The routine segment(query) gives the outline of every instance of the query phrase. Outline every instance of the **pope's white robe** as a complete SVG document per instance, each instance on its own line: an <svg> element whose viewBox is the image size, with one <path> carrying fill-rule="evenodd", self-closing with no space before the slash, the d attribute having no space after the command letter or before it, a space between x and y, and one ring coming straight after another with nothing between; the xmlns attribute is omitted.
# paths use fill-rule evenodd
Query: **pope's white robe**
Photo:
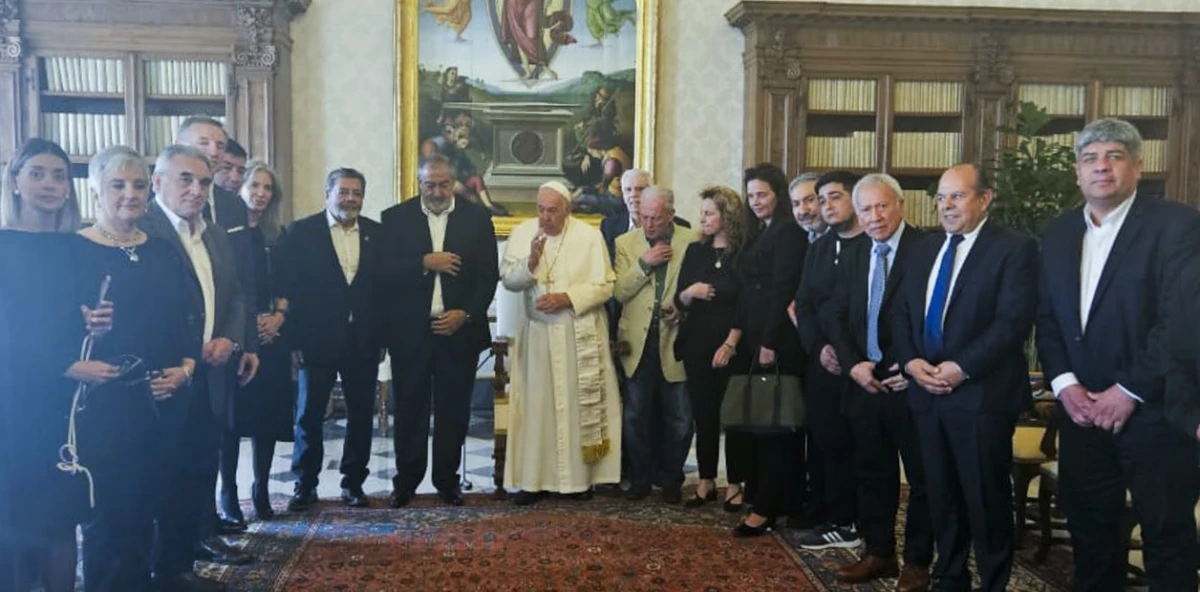
<svg viewBox="0 0 1200 592"><path fill-rule="evenodd" d="M620 480L621 414L617 379L610 349L604 303L611 297L615 278L600 231L570 217L559 236L547 238L538 267L532 273L527 269L531 243L539 231L537 219L527 220L511 231L500 270L504 287L521 295L525 322L511 345L508 440L504 480L505 488L566 493L583 492L593 484L616 483ZM580 364L598 364L599 380L608 451L599 461L589 464L584 461L581 418L581 369L586 377L590 368L581 368ZM549 315L537 311L534 304L540 295L566 292L574 307ZM592 336L599 355L589 357L585 336Z"/></svg>

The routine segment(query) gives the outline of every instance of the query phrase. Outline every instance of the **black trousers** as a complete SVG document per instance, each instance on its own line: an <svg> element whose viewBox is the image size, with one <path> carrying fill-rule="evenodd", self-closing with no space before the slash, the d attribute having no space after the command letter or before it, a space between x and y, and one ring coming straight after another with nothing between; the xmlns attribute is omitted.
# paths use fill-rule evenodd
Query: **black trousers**
<svg viewBox="0 0 1200 592"><path fill-rule="evenodd" d="M905 535L904 559L907 564L929 566L932 560L933 542L929 503L926 495L924 471L918 439L909 409L902 394L890 393L871 394L860 391L858 395L865 397L849 417L855 444L855 474L857 479L859 528L865 540L867 554L884 557L895 554L895 525L900 493L900 464L897 459L902 459L910 488Z"/></svg>
<svg viewBox="0 0 1200 592"><path fill-rule="evenodd" d="M195 544L215 534L216 522L213 509L218 469L221 423L213 414L209 400L207 381L220 379L217 375L228 368L209 369L201 365L195 377L189 397L165 404L160 407L165 426L176 426L177 444L171 460L165 501L157 515L158 529L158 553L155 570L156 579L168 579L193 570Z"/></svg>
<svg viewBox="0 0 1200 592"><path fill-rule="evenodd" d="M476 375L477 353L469 351L454 337L436 336L428 332L421 346L407 355L393 355L391 359L395 399L394 449L397 474L392 480L395 491L414 492L424 479L429 463L428 447L431 406L434 426L432 461L432 483L440 491L451 491L460 488L459 464L470 421L470 403Z"/></svg>
<svg viewBox="0 0 1200 592"><path fill-rule="evenodd" d="M854 440L848 418L841 411L842 399L850 384L846 378L827 373L815 359L807 372L806 403L807 407L809 479L812 492L811 504L816 515L831 523L844 526L855 522L857 518L856 485L854 470Z"/></svg>
<svg viewBox="0 0 1200 592"><path fill-rule="evenodd" d="M347 348L340 359L332 362L307 360L300 372L294 452L292 469L298 476L297 491L316 490L324 459L323 424L331 392L340 374L347 418L346 434L340 467L342 488L360 488L369 474L368 464L371 448L375 396L378 376L379 351L363 342Z"/></svg>
<svg viewBox="0 0 1200 592"><path fill-rule="evenodd" d="M1146 584L1151 591L1197 590L1195 501L1196 457L1195 441L1169 426L1159 406L1139 404L1120 434L1115 435L1096 428L1083 428L1070 421L1064 410L1059 410L1063 425L1060 438L1058 500L1068 520L1074 555L1076 591L1103 591L1124 589L1128 551L1122 545L1119 519L1123 512L1127 488L1132 496L1135 513L1141 526Z"/></svg>
<svg viewBox="0 0 1200 592"><path fill-rule="evenodd" d="M704 479L716 479L718 471L721 429L720 418L720 409L725 389L730 377L729 367L718 369L712 367L712 355L705 359L685 357L683 361L687 377L687 389L691 402L691 409L695 426L695 441L699 478ZM730 468L731 463L736 464L739 459L732 459L726 454L727 474L738 472Z"/></svg>
<svg viewBox="0 0 1200 592"><path fill-rule="evenodd" d="M732 430L727 433L727 443L732 437L740 453L745 453L745 502L750 504L755 513L768 518L775 518L795 511L795 491L798 486L792 466L795 461L796 437L794 431L766 432L747 432Z"/></svg>
<svg viewBox="0 0 1200 592"><path fill-rule="evenodd" d="M968 559L972 542L983 591L1000 592L1006 590L1011 574L1015 540L1010 473L1012 458L1012 440L1015 423L1012 418L947 409L936 400L930 411L913 411L914 423L919 437L930 507L937 509L932 514L932 522L937 542L938 558L933 573L947 592L972 591Z"/></svg>
<svg viewBox="0 0 1200 592"><path fill-rule="evenodd" d="M232 507L237 504L240 498L237 487L237 470L239 463L241 437L226 429L222 434L222 439L220 459L221 504ZM266 488L269 482L270 471L273 461L276 439L254 435L251 439L252 451L252 468L254 479L254 487Z"/></svg>

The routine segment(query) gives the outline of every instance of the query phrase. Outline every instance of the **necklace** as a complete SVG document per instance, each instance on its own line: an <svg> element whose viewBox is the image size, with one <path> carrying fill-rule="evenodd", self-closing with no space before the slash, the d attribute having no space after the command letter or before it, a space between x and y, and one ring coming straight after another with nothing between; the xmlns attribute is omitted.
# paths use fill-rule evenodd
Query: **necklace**
<svg viewBox="0 0 1200 592"><path fill-rule="evenodd" d="M716 260L713 266L717 269L721 269L723 264L723 260L726 252L726 248L722 247L723 248L713 248L716 255Z"/></svg>
<svg viewBox="0 0 1200 592"><path fill-rule="evenodd" d="M140 258L136 251L137 243L141 237L140 231L136 231L132 238L123 239L119 238L108 232L98 224L92 225L100 235L122 251L123 251L129 260L134 263L139 262Z"/></svg>

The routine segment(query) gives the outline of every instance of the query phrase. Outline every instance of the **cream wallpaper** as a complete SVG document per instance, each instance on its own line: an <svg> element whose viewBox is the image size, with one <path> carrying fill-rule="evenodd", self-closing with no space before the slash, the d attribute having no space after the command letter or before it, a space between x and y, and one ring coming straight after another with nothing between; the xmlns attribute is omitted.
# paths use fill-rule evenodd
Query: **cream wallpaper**
<svg viewBox="0 0 1200 592"><path fill-rule="evenodd" d="M392 73L394 69L392 1L386 0L314 0L309 11L293 24L293 86L294 164L292 193L298 217L321 209L323 175L334 166L355 166L368 176L366 215L374 217L392 202L394 113ZM736 3L731 0L648 0L661 2L656 174L658 181L676 190L679 214L695 220L698 212L697 192L705 185L716 183L737 185L740 175L742 116L741 32L727 25L723 14ZM1011 7L1200 12L1200 0L925 0L834 0L842 3Z"/></svg>

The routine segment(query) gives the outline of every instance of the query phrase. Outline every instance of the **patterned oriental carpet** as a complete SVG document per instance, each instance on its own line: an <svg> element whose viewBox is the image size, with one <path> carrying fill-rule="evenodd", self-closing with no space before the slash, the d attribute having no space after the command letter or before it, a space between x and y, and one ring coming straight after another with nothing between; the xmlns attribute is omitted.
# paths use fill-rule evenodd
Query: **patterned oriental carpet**
<svg viewBox="0 0 1200 592"><path fill-rule="evenodd" d="M259 556L255 564L236 568L203 564L205 573L244 591L529 591L538 590L620 591L793 592L816 590L893 590L895 579L857 587L838 586L832 572L839 566L854 560L850 550L811 552L792 547L798 533L781 529L771 536L736 540L729 534L739 517L722 512L719 503L696 509L662 505L653 497L637 503L600 495L588 502L552 499L524 509L480 495L471 495L465 507L447 507L432 496L419 496L407 509L386 509L386 499L374 499L372 509L351 509L329 501L304 514L283 514L272 522L253 522L249 533L227 540ZM1069 553L1056 548L1044 566L1034 566L1030 550L1020 552L1010 591L1068 590ZM1035 546L1033 537L1027 538L1026 547ZM283 498L274 500L279 511Z"/></svg>

